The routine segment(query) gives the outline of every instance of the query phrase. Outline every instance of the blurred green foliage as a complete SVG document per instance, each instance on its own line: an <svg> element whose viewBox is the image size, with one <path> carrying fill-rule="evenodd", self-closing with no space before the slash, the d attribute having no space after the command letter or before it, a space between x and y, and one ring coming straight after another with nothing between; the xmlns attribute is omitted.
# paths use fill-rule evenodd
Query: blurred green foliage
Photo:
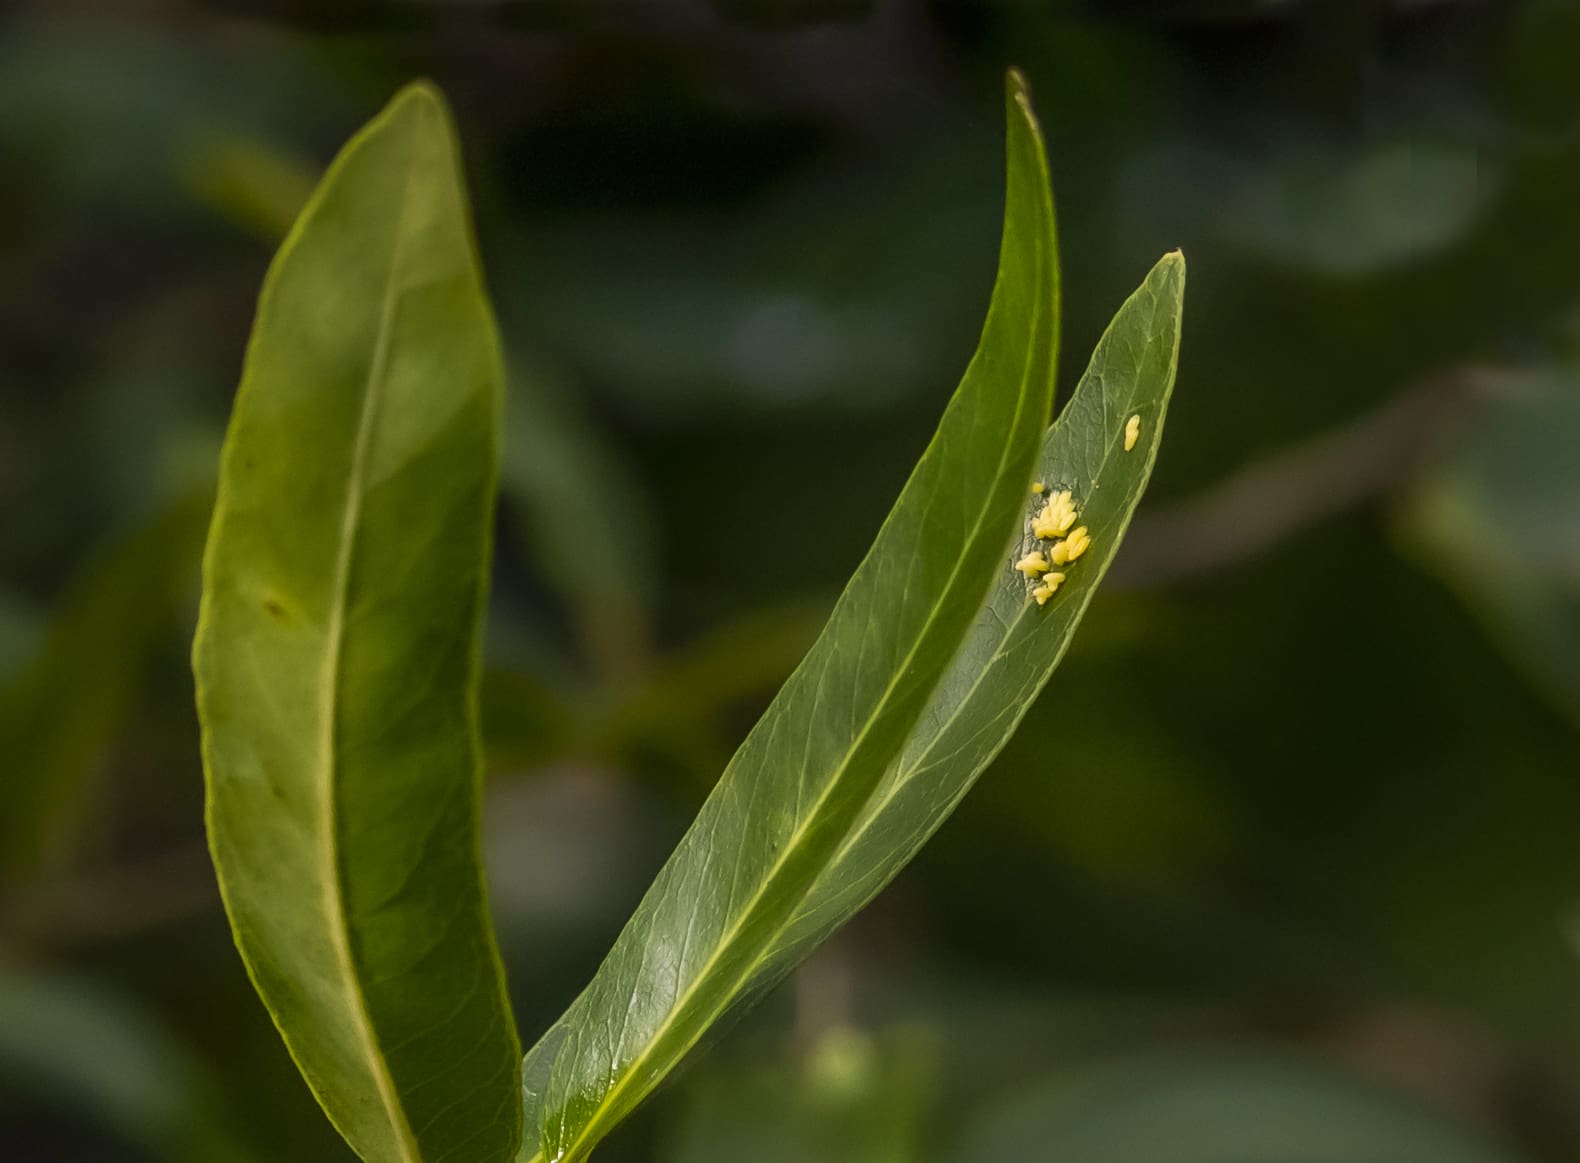
<svg viewBox="0 0 1580 1163"><path fill-rule="evenodd" d="M1418 483L1410 524L1450 585L1487 619L1489 632L1527 669L1533 684L1550 695L1556 707L1580 723L1580 452L1574 436L1580 432L1580 384L1572 367L1558 366L1490 382L1484 389L1488 398L1475 427L1454 434L1438 460Z"/></svg>
<svg viewBox="0 0 1580 1163"><path fill-rule="evenodd" d="M895 1028L877 1038L844 1026L824 1030L807 1049L784 1060L743 1046L737 1060L703 1067L657 1156L666 1163L721 1163L748 1158L767 1163L807 1163L837 1159L847 1163L906 1163L919 1157L925 1144L928 1105L934 1096L937 1046L924 1030Z"/></svg>
<svg viewBox="0 0 1580 1163"><path fill-rule="evenodd" d="M1003 1103L963 1133L957 1157L962 1160L994 1159L1009 1163L1035 1163L1051 1159L1078 1159L1091 1163L1118 1163L1165 1158L1184 1163L1300 1163L1313 1159L1341 1159L1361 1163L1494 1163L1507 1158L1400 1095L1296 1060L1244 1051L1231 1055L1198 1053L1125 1062L1047 1082Z"/></svg>
<svg viewBox="0 0 1580 1163"><path fill-rule="evenodd" d="M1111 4L648 4L609 9L503 0L490 5L22 0L0 19L0 627L2 866L0 949L0 1039L31 1030L59 1067L0 1051L0 1143L21 1160L176 1159L211 1125L259 1159L344 1158L246 983L204 871L195 729L185 662L195 581L179 547L153 553L169 570L126 564L207 480L271 240L336 144L411 75L431 74L455 99L515 376L557 386L555 415L517 421L490 625L491 870L522 1032L535 1037L584 980L876 529L971 349L989 287L999 204L996 98L1004 64L1026 69L1049 129L1067 282L1064 384L1071 384L1108 314L1158 253L1181 245L1192 263L1190 332L1167 452L1109 590L1024 731L915 866L786 989L607 1143L608 1161L715 1157L760 1119L765 1143L831 1152L846 1118L897 1129L876 1158L938 1160L1049 1076L1145 1102L1157 1084L1109 1065L1207 1044L1317 1059L1522 1160L1580 1156L1580 868L1572 838L1580 797L1573 661L1580 265L1580 22L1567 2L1270 4L1231 0ZM94 1054L150 1030L189 1067L135 1067L188 1097L105 1097ZM903 1060L827 1099L816 1063L830 1030ZM98 1034L45 997L91 989ZM628 547L640 566L612 577L609 545ZM47 834L14 804L50 805Z"/></svg>
<svg viewBox="0 0 1580 1163"><path fill-rule="evenodd" d="M22 1096L37 1102L75 1129L98 1128L113 1133L161 1158L196 1161L221 1157L243 1163L254 1156L245 1139L237 1134L223 1090L186 1049L130 1000L104 988L63 976L24 975L0 972L0 1068ZM72 1158L70 1142L53 1146Z"/></svg>

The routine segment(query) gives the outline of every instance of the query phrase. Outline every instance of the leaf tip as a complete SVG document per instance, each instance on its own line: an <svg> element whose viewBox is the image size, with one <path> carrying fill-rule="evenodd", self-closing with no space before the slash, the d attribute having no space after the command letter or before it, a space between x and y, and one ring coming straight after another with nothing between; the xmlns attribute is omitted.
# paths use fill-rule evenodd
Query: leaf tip
<svg viewBox="0 0 1580 1163"><path fill-rule="evenodd" d="M436 83L426 77L420 77L405 84L391 100L391 107L404 107L409 103L414 106L422 106L441 109L445 108L446 102L442 92Z"/></svg>
<svg viewBox="0 0 1580 1163"><path fill-rule="evenodd" d="M453 122L449 105L440 88L428 78L419 78L406 84L391 98L380 119L385 122L413 121L420 132L436 126L446 133Z"/></svg>
<svg viewBox="0 0 1580 1163"><path fill-rule="evenodd" d="M1177 248L1166 253L1157 261L1145 280L1145 285L1165 293L1177 302L1183 297L1186 279L1186 260L1182 251Z"/></svg>
<svg viewBox="0 0 1580 1163"><path fill-rule="evenodd" d="M1039 127L1032 103L1029 83L1024 73L1018 67L1011 67L1006 72L1006 99L1007 109L1013 119L1017 113L1035 132Z"/></svg>

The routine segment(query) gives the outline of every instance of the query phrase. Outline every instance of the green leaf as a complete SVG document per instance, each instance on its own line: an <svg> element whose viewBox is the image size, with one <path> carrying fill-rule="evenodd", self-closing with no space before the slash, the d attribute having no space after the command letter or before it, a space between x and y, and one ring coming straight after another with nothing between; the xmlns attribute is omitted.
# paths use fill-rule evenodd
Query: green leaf
<svg viewBox="0 0 1580 1163"><path fill-rule="evenodd" d="M999 618L994 602L1008 577L1019 606L1031 607L1027 587L1011 567L1020 554L1032 508L1031 483L1051 401L1059 287L1051 199L1041 139L1018 77L1011 76L1008 106L1008 190L999 275L981 345L934 438L818 640L745 742L588 988L528 1057L525 1076L528 1160L578 1161L650 1092L724 1013L783 974L787 942L800 951L798 916L856 832L874 792L935 717L935 700L984 620ZM1106 432L1087 429L1082 461L1060 468L1075 485L1107 464L1102 447L1121 439L1126 415L1105 416L1100 402L1079 409L1082 426L1108 421ZM1076 584L1027 616L1047 620L1086 602L1084 587ZM1013 721L996 707L988 730L1006 731ZM1103 523L1114 519L1111 502L1092 498ZM854 909L820 916L825 933ZM772 520L761 529L766 553L773 550ZM1117 529L1094 522L1095 536L1117 538ZM1130 462L1142 474L1151 445Z"/></svg>
<svg viewBox="0 0 1580 1163"><path fill-rule="evenodd" d="M538 676L511 669L486 667L480 694L481 723L485 745L487 774L492 775L508 771L522 771L542 766L560 757L578 741L583 730L577 707Z"/></svg>
<svg viewBox="0 0 1580 1163"><path fill-rule="evenodd" d="M982 610L921 719L834 858L812 884L770 958L782 974L877 894L940 826L1008 740L1062 658L1119 545L1150 478L1175 378L1185 277L1184 259L1177 252L1161 259L1111 322L1072 398L1046 434L1035 474L1050 492L1066 490L1084 501L1079 520L1091 530L1092 546L1067 572L1068 579L1045 609L1031 603L1020 574L1000 570ZM1140 429L1134 448L1124 451L1124 432L1130 417L1139 417ZM1060 766L1056 741L1042 749L1052 779ZM1027 527L1017 543L1016 557L1041 545Z"/></svg>
<svg viewBox="0 0 1580 1163"><path fill-rule="evenodd" d="M190 580L196 566L210 493L206 489L170 504L143 527L90 557L77 573L36 649L14 674L0 684L0 754L6 756L7 774L0 782L0 880L24 879L67 857L85 814L99 802L93 788L108 751L137 704L137 690L149 667L151 655L167 631L173 639L186 633L185 623Z"/></svg>
<svg viewBox="0 0 1580 1163"><path fill-rule="evenodd" d="M815 640L828 615L830 602L793 600L750 611L729 620L679 650L656 661L637 685L615 703L604 731L625 756L663 756L686 775L686 792L706 793L727 761L734 738L726 725L727 715L772 693L795 668Z"/></svg>
<svg viewBox="0 0 1580 1163"><path fill-rule="evenodd" d="M44 616L30 600L11 590L0 590L0 683L9 683L27 660L33 656L44 636Z"/></svg>
<svg viewBox="0 0 1580 1163"><path fill-rule="evenodd" d="M535 369L519 381L531 386L514 391L505 432L501 493L517 512L525 546L531 550L534 562L567 605L587 654L611 682L627 679L644 665L649 644L649 589L659 553L650 501L622 459L578 409L573 396L546 371Z"/></svg>
<svg viewBox="0 0 1580 1163"><path fill-rule="evenodd" d="M271 244L283 238L310 197L318 174L310 163L267 140L236 133L202 138L189 148L182 170L182 179L194 197L217 214Z"/></svg>
<svg viewBox="0 0 1580 1163"><path fill-rule="evenodd" d="M519 1141L519 1052L485 897L479 854L478 640L486 590L503 379L499 346L474 251L456 145L442 98L429 86L407 88L337 159L279 254L265 284L222 462L220 491L206 557L203 603L194 657L207 772L209 839L235 936L255 983L319 1101L355 1150L370 1162L508 1159Z"/></svg>
<svg viewBox="0 0 1580 1163"><path fill-rule="evenodd" d="M0 969L0 1076L8 1088L44 1100L74 1122L94 1122L172 1163L197 1163L217 1159L241 1163L256 1156L236 1130L235 1116L201 1062L131 999L88 981L59 975L43 976Z"/></svg>
<svg viewBox="0 0 1580 1163"><path fill-rule="evenodd" d="M1045 1160L1077 1160L1081 1163L1378 1163L1511 1163L1511 1157L1443 1118L1415 1100L1315 1062L1263 1052L1195 1053L1122 1063L1047 1083L1001 1106L969 1126L949 1158L964 1163L1041 1163Z"/></svg>
<svg viewBox="0 0 1580 1163"><path fill-rule="evenodd" d="M1487 164L1473 147L1446 141L1429 142L1414 135L1404 141L1376 143L1359 150L1340 150L1302 142L1248 176L1237 189L1224 195L1226 234L1249 249L1272 260L1320 275L1353 278L1371 276L1432 258L1465 236L1492 202L1502 177L1496 164Z"/></svg>
<svg viewBox="0 0 1580 1163"><path fill-rule="evenodd" d="M843 1025L822 1033L800 1062L763 1064L761 1047L748 1059L712 1064L702 1079L687 1081L684 1105L660 1157L668 1163L909 1163L923 1159L931 1106L937 1099L937 1046L927 1030L901 1026L876 1037Z"/></svg>
<svg viewBox="0 0 1580 1163"><path fill-rule="evenodd" d="M1427 470L1406 507L1406 531L1446 582L1484 621L1494 637L1552 704L1580 725L1580 523L1574 518L1580 503L1580 376L1574 369L1555 369L1506 378L1475 419Z"/></svg>

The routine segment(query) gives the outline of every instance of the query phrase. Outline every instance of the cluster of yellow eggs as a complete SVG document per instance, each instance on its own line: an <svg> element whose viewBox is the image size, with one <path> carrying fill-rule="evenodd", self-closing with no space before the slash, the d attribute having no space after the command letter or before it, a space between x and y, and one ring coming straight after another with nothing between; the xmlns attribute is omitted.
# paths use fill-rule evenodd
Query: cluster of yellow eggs
<svg viewBox="0 0 1580 1163"><path fill-rule="evenodd" d="M1040 547L1019 558L1014 567L1029 581L1036 583L1029 593L1040 607L1048 601L1066 579L1066 574L1055 567L1070 565L1085 552L1093 542L1085 525L1078 526L1079 514L1070 489L1049 495L1032 520L1032 534L1040 540L1053 542L1046 552ZM1127 423L1124 435L1124 447L1127 452L1133 449L1139 437L1140 417L1132 416ZM1039 495L1046 493L1046 486L1040 482L1032 486L1033 493Z"/></svg>

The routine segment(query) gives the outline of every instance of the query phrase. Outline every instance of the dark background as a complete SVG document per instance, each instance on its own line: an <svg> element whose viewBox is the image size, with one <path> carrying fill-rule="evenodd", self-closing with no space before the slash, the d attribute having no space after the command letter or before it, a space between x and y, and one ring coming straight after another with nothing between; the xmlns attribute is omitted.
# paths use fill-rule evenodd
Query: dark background
<svg viewBox="0 0 1580 1163"><path fill-rule="evenodd" d="M1180 377L1155 483L1104 595L1019 736L913 867L761 1010L715 1042L599 1154L663 1162L1203 1159L1181 1137L1103 1156L1065 1124L1141 1126L1133 1104L1185 1093L1196 1129L1300 1126L1245 1080L1281 1079L1329 1123L1374 1133L1337 1095L1355 1088L1380 1122L1437 1119L1507 1159L1580 1160L1580 9L1557 2L925 3L919 0L33 2L0 4L0 1160L345 1160L249 986L217 904L202 843L200 770L186 664L207 495L257 287L273 247L335 148L408 78L431 76L454 102L514 381L489 646L490 873L523 1039L531 1042L581 986L748 726L797 659L888 508L971 352L993 275L1002 184L1002 70L1023 67L1049 136L1066 280L1062 383L1072 384L1108 317L1161 253L1180 245L1191 263Z"/></svg>

